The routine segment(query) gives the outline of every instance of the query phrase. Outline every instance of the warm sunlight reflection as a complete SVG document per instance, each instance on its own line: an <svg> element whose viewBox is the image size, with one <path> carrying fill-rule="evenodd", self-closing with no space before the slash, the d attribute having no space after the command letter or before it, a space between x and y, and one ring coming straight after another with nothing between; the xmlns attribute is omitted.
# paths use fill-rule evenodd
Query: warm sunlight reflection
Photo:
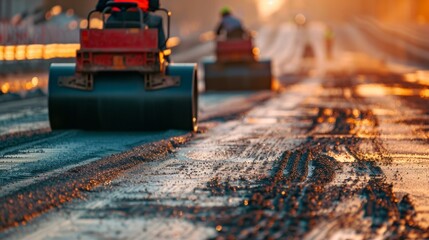
<svg viewBox="0 0 429 240"><path fill-rule="evenodd" d="M287 0L257 0L258 8L260 15L262 18L266 18L281 8L283 4L287 2Z"/></svg>
<svg viewBox="0 0 429 240"><path fill-rule="evenodd" d="M425 89L423 90L419 89L407 88L395 87L391 87L380 84L362 84L357 87L357 92L360 96L371 97L381 97L390 95L401 96L419 96L424 97L424 98L429 96L429 90Z"/></svg>
<svg viewBox="0 0 429 240"><path fill-rule="evenodd" d="M32 45L4 46L0 46L0 60L7 61L14 61L33 60L42 59L65 58L72 58L76 56L76 51L80 48L80 44L48 44L44 45L38 44L30 44Z"/></svg>

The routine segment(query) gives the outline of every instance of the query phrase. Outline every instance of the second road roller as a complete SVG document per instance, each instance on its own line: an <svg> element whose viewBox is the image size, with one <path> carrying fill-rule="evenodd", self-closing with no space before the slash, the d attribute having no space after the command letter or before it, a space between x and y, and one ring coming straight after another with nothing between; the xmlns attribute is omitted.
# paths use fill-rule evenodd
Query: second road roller
<svg viewBox="0 0 429 240"><path fill-rule="evenodd" d="M77 51L76 64L52 64L49 76L49 115L50 125L53 130L70 129L79 129L97 131L156 131L172 129L196 131L198 119L198 101L197 68L196 64L173 64L166 61L166 51L160 47L158 29L149 28L145 23L144 17L146 13L141 10L136 3L122 2L109 2L101 13L104 25L103 29L93 29L89 26L81 31L80 36L81 49ZM167 41L170 34L170 19L171 13L165 9L157 8L150 11L162 11L166 13L168 18ZM113 11L119 17L106 19L106 15ZM129 16L138 14L137 21L131 21ZM88 13L88 23L90 23L91 16L96 10Z"/></svg>
<svg viewBox="0 0 429 240"><path fill-rule="evenodd" d="M253 42L251 38L245 39L219 40L216 41L216 60L204 60L204 69L205 85L206 91L246 91L271 90L273 80L271 64L271 60L258 60L258 49L253 46Z"/></svg>

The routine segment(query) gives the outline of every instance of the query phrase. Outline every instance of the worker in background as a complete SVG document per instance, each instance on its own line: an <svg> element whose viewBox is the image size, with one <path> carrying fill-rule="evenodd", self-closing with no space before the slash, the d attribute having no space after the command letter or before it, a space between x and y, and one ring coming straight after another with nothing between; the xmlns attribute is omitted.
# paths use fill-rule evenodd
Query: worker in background
<svg viewBox="0 0 429 240"><path fill-rule="evenodd" d="M96 6L96 10L102 12L106 8L106 4L111 1L116 2L128 2L137 3L144 13L144 23L150 28L158 29L158 43L160 50L166 50L166 39L163 26L163 21L162 17L149 13L150 11L154 11L160 8L160 4L159 0L99 0ZM127 13L127 21L139 21L139 14ZM121 14L114 11L109 19L112 21L116 21L120 22L123 18L118 15Z"/></svg>
<svg viewBox="0 0 429 240"><path fill-rule="evenodd" d="M249 37L247 33L244 29L240 20L232 15L231 10L227 7L223 7L220 12L221 16L221 21L216 30L216 35L219 36L223 34L223 33L226 34L226 38L229 39L241 39Z"/></svg>

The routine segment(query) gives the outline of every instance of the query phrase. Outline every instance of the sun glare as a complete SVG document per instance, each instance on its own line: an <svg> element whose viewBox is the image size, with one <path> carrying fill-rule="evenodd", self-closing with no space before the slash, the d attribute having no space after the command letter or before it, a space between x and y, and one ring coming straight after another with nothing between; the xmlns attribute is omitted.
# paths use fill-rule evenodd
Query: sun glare
<svg viewBox="0 0 429 240"><path fill-rule="evenodd" d="M257 0L258 12L259 10L260 15L262 18L266 18L268 17L279 9L287 0Z"/></svg>

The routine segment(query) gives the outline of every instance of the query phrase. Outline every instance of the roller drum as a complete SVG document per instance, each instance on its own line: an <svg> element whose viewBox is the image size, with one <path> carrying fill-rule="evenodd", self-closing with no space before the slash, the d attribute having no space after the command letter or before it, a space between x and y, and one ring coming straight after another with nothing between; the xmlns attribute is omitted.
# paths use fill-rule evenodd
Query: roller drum
<svg viewBox="0 0 429 240"><path fill-rule="evenodd" d="M157 131L170 129L187 130L196 130L198 115L198 91L196 75L196 66L192 64L172 64L168 66L166 74L172 76L179 76L181 81L180 86L167 88L159 90L146 90L142 74L135 72L119 72L99 73L94 75L94 88L90 91L80 90L59 86L58 81L61 77L70 77L75 75L75 64L53 64L50 69L49 84L49 117L52 130L67 129L100 130L107 131Z"/></svg>
<svg viewBox="0 0 429 240"><path fill-rule="evenodd" d="M206 91L245 91L270 90L272 86L272 78L271 63L268 59L264 61L243 63L221 63L210 61L204 61L204 71Z"/></svg>

